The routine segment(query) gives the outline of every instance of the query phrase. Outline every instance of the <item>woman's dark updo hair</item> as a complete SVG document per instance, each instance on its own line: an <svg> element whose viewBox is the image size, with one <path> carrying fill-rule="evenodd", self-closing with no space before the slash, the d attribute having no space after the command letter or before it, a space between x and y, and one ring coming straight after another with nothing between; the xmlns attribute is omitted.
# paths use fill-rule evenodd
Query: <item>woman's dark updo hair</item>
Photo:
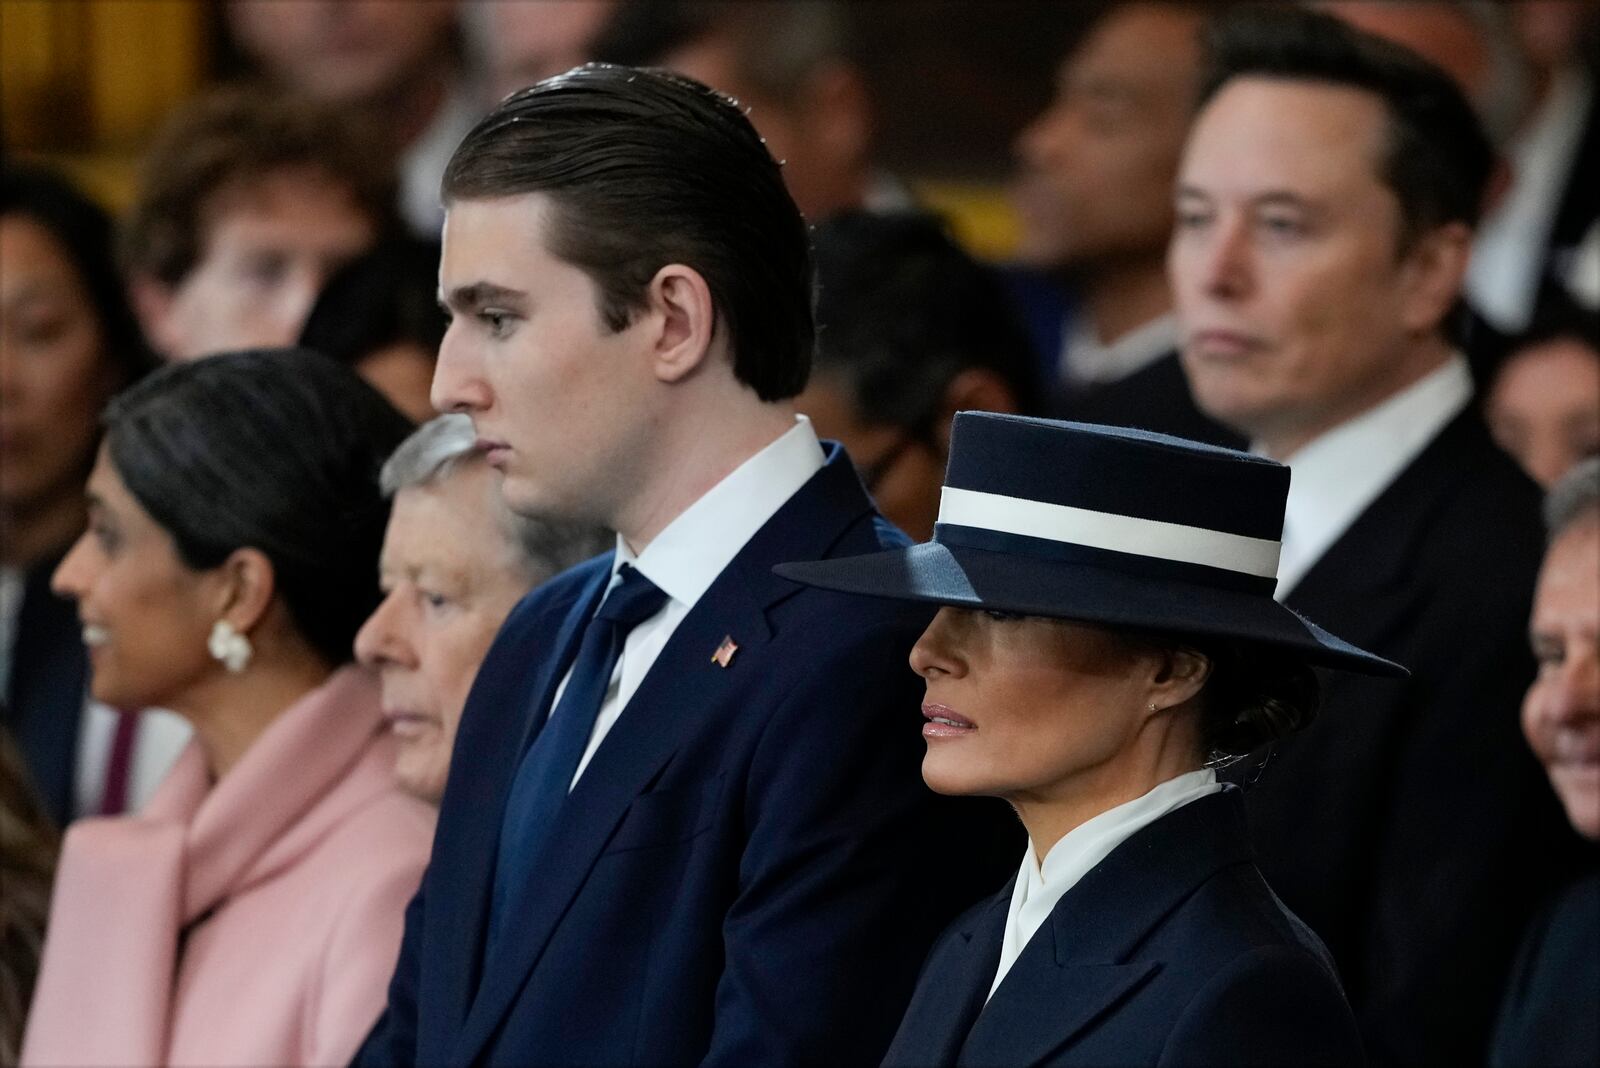
<svg viewBox="0 0 1600 1068"><path fill-rule="evenodd" d="M218 567L237 548L260 550L274 566L276 588L303 638L332 665L349 661L355 633L379 601L376 566L390 508L378 488L381 464L412 428L405 418L351 369L307 350L282 349L230 353L164 367L113 399L104 416L108 454L114 469L143 509L172 536L181 561L196 570Z"/></svg>
<svg viewBox="0 0 1600 1068"><path fill-rule="evenodd" d="M1220 767L1308 727L1317 717L1321 692L1320 678L1300 656L1251 643L1186 639L1183 643L1211 659L1211 673L1200 693L1200 737L1208 764Z"/></svg>
<svg viewBox="0 0 1600 1068"><path fill-rule="evenodd" d="M1190 650L1210 660L1211 672L1198 694L1200 743L1207 766L1223 767L1309 726L1317 716L1322 688L1318 675L1299 655L1255 643L1220 638L1152 632L1126 632L1127 637L1140 646L1167 652Z"/></svg>

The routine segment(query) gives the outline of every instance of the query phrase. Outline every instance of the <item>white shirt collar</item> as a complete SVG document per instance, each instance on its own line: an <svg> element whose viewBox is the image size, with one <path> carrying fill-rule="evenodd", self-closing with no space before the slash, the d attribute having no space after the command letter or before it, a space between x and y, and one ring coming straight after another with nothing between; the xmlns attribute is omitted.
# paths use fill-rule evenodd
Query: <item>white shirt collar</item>
<svg viewBox="0 0 1600 1068"><path fill-rule="evenodd" d="M1472 399L1473 383L1466 359L1457 353L1441 367L1361 414L1308 443L1286 460L1291 472L1275 597L1282 601L1306 573L1359 516Z"/></svg>
<svg viewBox="0 0 1600 1068"><path fill-rule="evenodd" d="M1085 383L1106 383L1115 381L1142 369L1177 348L1179 332L1176 317L1170 314L1148 321L1110 342L1101 341L1086 316L1075 316L1066 328L1061 357L1062 371L1070 381Z"/></svg>
<svg viewBox="0 0 1600 1068"><path fill-rule="evenodd" d="M1103 812L1073 829L1053 845L1040 865L1031 839L1015 884L1005 926L998 968L990 989L991 998L1023 950L1065 894L1124 841L1149 824L1180 807L1222 789L1213 770L1206 768L1179 775L1158 785L1144 795Z"/></svg>
<svg viewBox="0 0 1600 1068"><path fill-rule="evenodd" d="M631 564L674 600L691 608L745 545L786 501L825 464L825 455L807 416L797 415L796 424L734 470L677 517L637 555L619 534L612 575L624 564Z"/></svg>

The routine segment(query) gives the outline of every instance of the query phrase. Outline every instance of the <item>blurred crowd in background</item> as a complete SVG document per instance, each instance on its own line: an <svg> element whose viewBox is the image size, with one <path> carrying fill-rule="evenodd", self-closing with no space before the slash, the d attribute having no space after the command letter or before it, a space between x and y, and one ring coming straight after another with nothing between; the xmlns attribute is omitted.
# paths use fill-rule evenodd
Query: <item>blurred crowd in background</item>
<svg viewBox="0 0 1600 1068"><path fill-rule="evenodd" d="M672 68L736 97L768 144L814 234L819 335L814 374L798 405L824 436L844 442L884 514L918 540L932 533L952 414L976 408L1142 426L1231 447L1260 446L1271 432L1235 419L1178 355L1189 338L1172 271L1204 208L1173 194L1200 86L1202 24L1225 3L811 2L807 0L137 0L4 0L0 162L0 873L0 1065L14 1061L47 912L55 842L72 819L136 811L155 791L190 735L181 717L86 699L87 664L77 609L50 580L88 521L84 494L109 400L159 366L232 350L305 347L353 369L413 424L429 424L434 359L448 323L436 300L443 170L461 137L507 93L589 61ZM1493 153L1468 269L1445 330L1470 373L1471 408L1531 480L1478 459L1449 477L1477 482L1470 500L1490 577L1449 604L1494 638L1482 685L1452 685L1454 638L1417 644L1406 659L1425 684L1414 705L1482 702L1459 722L1493 723L1476 753L1523 770L1452 769L1491 792L1467 806L1523 805L1492 792L1534 766L1515 727L1532 673L1524 638L1542 546L1537 495L1600 450L1600 4L1581 0L1366 2L1314 4L1438 63L1471 101ZM1263 871L1332 948L1373 1049L1404 1062L1418 1053L1396 1024L1400 970L1375 961L1370 937L1385 917L1297 903L1298 880L1342 877L1339 870L1297 875L1269 853ZM608 544L597 531L524 531L477 639L479 656L512 601L535 581ZM1515 930L1491 935L1484 989L1475 988L1473 954L1437 958L1462 974L1464 1008L1434 1021L1465 1036L1453 1052L1480 1058L1525 912ZM468 429L438 423L384 489L397 503L472 449ZM380 669L402 657L380 609L357 645L363 661ZM1444 884L1435 892L1507 910L1515 891ZM1573 702L1594 765L1600 682ZM1325 293L1326 317L1363 317L1354 281ZM416 760L408 780L419 797L438 799L444 768ZM1389 739L1378 748L1398 762L1424 743ZM1356 616L1386 612L1381 591L1347 609ZM1429 627L1427 613L1396 611L1395 629ZM1361 344L1330 327L1317 336L1327 345ZM1422 523L1394 528L1392 540L1421 538ZM1267 826L1264 835L1289 840L1303 829ZM1207 276L1210 297L1240 282ZM1418 938L1460 943L1460 930ZM1560 882L1541 868L1539 894Z"/></svg>

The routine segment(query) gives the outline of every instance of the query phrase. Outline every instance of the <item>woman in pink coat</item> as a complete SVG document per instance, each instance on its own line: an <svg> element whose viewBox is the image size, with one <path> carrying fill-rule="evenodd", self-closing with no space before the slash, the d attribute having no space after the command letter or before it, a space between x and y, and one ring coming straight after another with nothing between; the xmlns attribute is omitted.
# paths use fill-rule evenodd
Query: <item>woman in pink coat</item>
<svg viewBox="0 0 1600 1068"><path fill-rule="evenodd" d="M165 369L113 400L105 418L106 436L88 484L89 526L55 574L57 591L78 600L97 698L118 707L168 706L194 724L195 737L146 809L134 818L80 820L64 839L43 960L23 1047L24 1065L328 1065L346 1063L380 1011L402 931L404 909L428 860L432 810L397 790L373 679L348 663L353 635L377 601L376 562L387 513L376 479L382 459L406 433L405 421L351 371L308 352L278 351L225 355Z"/></svg>

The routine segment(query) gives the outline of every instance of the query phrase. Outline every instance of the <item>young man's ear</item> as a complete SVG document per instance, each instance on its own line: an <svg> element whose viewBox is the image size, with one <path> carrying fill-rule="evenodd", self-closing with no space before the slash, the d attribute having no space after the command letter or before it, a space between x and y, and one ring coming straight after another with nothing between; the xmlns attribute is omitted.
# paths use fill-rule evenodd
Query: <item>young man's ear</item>
<svg viewBox="0 0 1600 1068"><path fill-rule="evenodd" d="M682 264L668 264L660 269L649 284L645 317L652 333L652 361L656 378L664 383L684 380L704 363L716 336L716 312L708 284L698 271Z"/></svg>

